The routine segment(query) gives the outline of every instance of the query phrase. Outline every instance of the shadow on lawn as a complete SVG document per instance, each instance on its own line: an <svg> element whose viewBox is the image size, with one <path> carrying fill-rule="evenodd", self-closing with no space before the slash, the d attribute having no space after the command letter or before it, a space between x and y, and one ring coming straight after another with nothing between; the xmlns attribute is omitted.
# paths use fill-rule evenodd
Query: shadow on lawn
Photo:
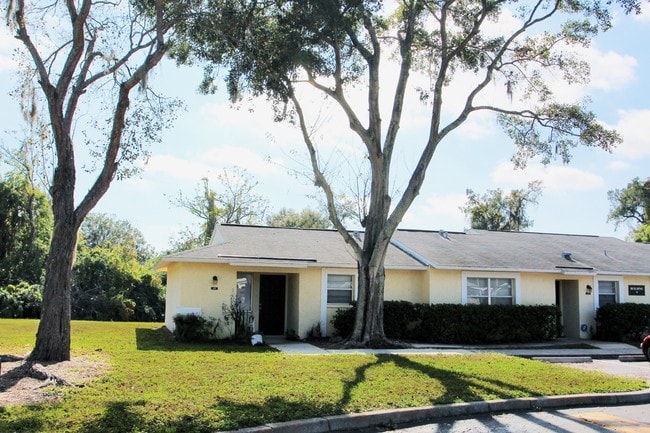
<svg viewBox="0 0 650 433"><path fill-rule="evenodd" d="M0 432L26 432L41 431L44 425L41 406L39 405L31 405L26 407L26 414L21 414L20 417L14 417L10 414L11 410L0 406Z"/></svg>
<svg viewBox="0 0 650 433"><path fill-rule="evenodd" d="M196 343L192 342L180 342L176 341L173 335L165 326L156 329L146 328L135 328L136 340L136 346L138 350L149 351L175 351L179 352L186 351L194 352L203 351L216 351L226 353L248 353L277 352L277 350L267 346L254 346L228 340L222 340L211 342Z"/></svg>
<svg viewBox="0 0 650 433"><path fill-rule="evenodd" d="M115 401L108 404L104 412L100 417L85 424L77 433L114 433L137 432L145 431L150 432L198 433L203 433L214 432L214 428L204 421L187 416L170 422L161 422L158 420L147 420L143 417L137 407L146 405L144 401Z"/></svg>
<svg viewBox="0 0 650 433"><path fill-rule="evenodd" d="M490 398L505 399L524 396L539 396L539 394L530 389L513 385L513 384L490 378L483 377L479 379L472 376L439 368L426 364L422 364L403 356L397 355L388 355L391 361L401 368L413 370L419 372L439 381L445 390L445 394L441 396L431 400L431 404L445 404L457 402L481 401L485 400L484 395L481 395L480 390L492 396Z"/></svg>

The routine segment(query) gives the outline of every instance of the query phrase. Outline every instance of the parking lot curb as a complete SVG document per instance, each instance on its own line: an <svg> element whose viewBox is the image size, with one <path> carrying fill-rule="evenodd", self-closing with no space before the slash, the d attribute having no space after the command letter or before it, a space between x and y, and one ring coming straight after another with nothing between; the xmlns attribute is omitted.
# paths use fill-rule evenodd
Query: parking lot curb
<svg viewBox="0 0 650 433"><path fill-rule="evenodd" d="M570 408L584 406L619 406L650 403L650 389L640 391L617 393L567 395L563 396L533 397L484 401L440 405L423 407L376 411L364 413L347 414L267 424L262 426L236 430L239 433L256 433L260 432L285 433L321 433L370 428L375 427L392 427L402 424L414 423L446 418L464 417L483 414Z"/></svg>

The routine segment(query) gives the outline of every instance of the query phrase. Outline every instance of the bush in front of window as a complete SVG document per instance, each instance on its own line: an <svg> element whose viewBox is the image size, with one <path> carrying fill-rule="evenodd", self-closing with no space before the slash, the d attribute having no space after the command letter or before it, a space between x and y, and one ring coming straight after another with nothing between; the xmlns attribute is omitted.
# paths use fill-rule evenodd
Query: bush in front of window
<svg viewBox="0 0 650 433"><path fill-rule="evenodd" d="M216 331L219 327L219 323L213 319L204 317L196 314L178 314L173 317L175 328L173 334L177 341L186 342L195 342L208 341L215 338Z"/></svg>
<svg viewBox="0 0 650 433"><path fill-rule="evenodd" d="M331 323L335 331L335 335L340 337L345 338L351 335L353 329L356 311L356 303L352 303L352 307L347 308L343 308L337 309L332 318Z"/></svg>
<svg viewBox="0 0 650 433"><path fill-rule="evenodd" d="M557 306L547 305L530 306L520 305L499 305L415 304L404 301L385 301L384 306L384 330L388 338L432 343L455 344L486 344L543 341L556 339L560 314ZM338 336L347 337L352 331L356 307L337 310L332 322Z"/></svg>
<svg viewBox="0 0 650 433"><path fill-rule="evenodd" d="M433 343L456 344L477 344L518 343L551 340L557 337L557 325L559 318L559 310L556 306L548 305L495 305L473 304L468 305L452 304L421 305L422 314L420 324L415 330L417 340Z"/></svg>
<svg viewBox="0 0 650 433"><path fill-rule="evenodd" d="M594 337L599 340L626 342L631 344L638 345L644 335L650 327L650 305L646 304L628 303L611 303L599 307L596 314L596 332Z"/></svg>

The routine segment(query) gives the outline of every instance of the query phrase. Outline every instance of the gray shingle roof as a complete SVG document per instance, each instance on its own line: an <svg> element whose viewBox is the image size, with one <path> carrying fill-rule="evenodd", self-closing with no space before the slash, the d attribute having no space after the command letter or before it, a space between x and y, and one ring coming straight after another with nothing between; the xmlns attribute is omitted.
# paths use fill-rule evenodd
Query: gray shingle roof
<svg viewBox="0 0 650 433"><path fill-rule="evenodd" d="M406 246L433 267L452 269L475 269L514 270L548 272L591 272L617 274L650 274L650 245L627 242L611 237L520 232L505 232L478 230L471 230L465 233L406 230L398 230L393 237L395 241Z"/></svg>
<svg viewBox="0 0 650 433"><path fill-rule="evenodd" d="M283 228L223 224L217 228L218 232L213 241L220 236L222 239L211 245L170 255L163 258L162 262L202 261L209 262L245 262L284 263L296 266L343 267L356 267L356 261L352 250L336 230ZM386 268L426 268L423 264L392 245L387 252Z"/></svg>
<svg viewBox="0 0 650 433"><path fill-rule="evenodd" d="M385 263L387 268L420 269L430 266L441 269L525 271L532 272L584 272L589 273L650 275L650 245L627 242L611 237L520 232L506 232L471 230L465 233L416 230L397 230L393 237L393 244L389 247ZM335 230L276 228L270 227L225 224L218 227L214 243L208 246L165 256L158 267L171 262L206 262L243 263L285 266L356 267L353 251Z"/></svg>

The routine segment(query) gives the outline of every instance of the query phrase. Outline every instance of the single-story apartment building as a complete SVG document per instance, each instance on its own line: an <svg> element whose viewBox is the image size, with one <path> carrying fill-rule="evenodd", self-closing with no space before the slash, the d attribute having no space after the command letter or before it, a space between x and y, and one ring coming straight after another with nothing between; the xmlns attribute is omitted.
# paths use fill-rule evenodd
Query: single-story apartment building
<svg viewBox="0 0 650 433"><path fill-rule="evenodd" d="M627 242L611 237L543 233L472 230L461 232L414 230L396 230L386 256L385 299L410 301L416 303L462 303L546 305L558 305L562 312L563 327L566 337L589 338L596 310L605 303L620 302L650 303L650 245ZM335 230L287 228L223 224L215 229L210 245L165 256L156 267L167 272L165 325L172 331L174 326L173 318L176 314L194 313L217 318L222 316L223 307L234 295L250 310L253 329L267 335L294 334L303 338L316 327L325 336L333 333L330 321L336 309L348 307L356 298L357 264L352 250Z"/></svg>

